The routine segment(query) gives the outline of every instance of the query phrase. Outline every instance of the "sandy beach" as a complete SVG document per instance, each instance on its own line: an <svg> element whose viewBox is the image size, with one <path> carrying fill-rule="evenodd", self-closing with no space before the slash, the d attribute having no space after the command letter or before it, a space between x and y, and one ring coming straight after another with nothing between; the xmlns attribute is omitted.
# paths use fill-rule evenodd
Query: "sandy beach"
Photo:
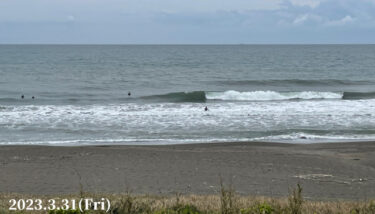
<svg viewBox="0 0 375 214"><path fill-rule="evenodd" d="M75 147L31 146L0 146L0 191L4 193L49 194L66 194L80 192L80 185L84 191L93 192L120 193L128 190L137 194L173 194L177 192L185 194L213 194L219 190L220 176L226 184L231 182L240 194L259 196L270 196L277 197L287 195L290 188L300 182L304 189L305 198L322 200L337 199L367 199L375 197L375 144L371 142L312 144L303 145L299 144L265 143L249 142L247 143L228 143L161 146L97 146Z"/></svg>

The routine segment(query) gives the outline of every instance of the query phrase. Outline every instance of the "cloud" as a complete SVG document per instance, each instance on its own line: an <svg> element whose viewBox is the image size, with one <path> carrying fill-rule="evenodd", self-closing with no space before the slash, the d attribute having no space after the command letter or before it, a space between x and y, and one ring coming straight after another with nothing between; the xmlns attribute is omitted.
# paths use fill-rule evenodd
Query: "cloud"
<svg viewBox="0 0 375 214"><path fill-rule="evenodd" d="M363 41L375 43L375 0L230 0L87 0L0 0L0 43L27 43L47 41L53 43L281 43L286 42L290 43L335 42L340 38L340 42L359 42ZM345 37L338 36L345 32Z"/></svg>
<svg viewBox="0 0 375 214"><path fill-rule="evenodd" d="M321 2L322 1L316 0L289 0L292 5L297 6L303 7L306 6L311 8L315 8L319 6Z"/></svg>
<svg viewBox="0 0 375 214"><path fill-rule="evenodd" d="M313 14L305 14L298 16L293 20L293 24L296 25L302 24L308 21L315 22L313 23L318 23L322 22L323 18L320 16Z"/></svg>
<svg viewBox="0 0 375 214"><path fill-rule="evenodd" d="M163 12L203 12L226 11L230 11L263 10L274 10L279 9L281 4L284 0L233 0L229 1L225 0L156 0L125 0L125 5L124 10L131 11L140 11Z"/></svg>
<svg viewBox="0 0 375 214"><path fill-rule="evenodd" d="M323 26L328 26L326 27L333 26L343 26L347 24L353 23L355 20L356 19L350 16L351 15L346 15L346 16L340 19L335 20L331 20L327 18L322 17L318 15L312 14L302 14L304 15L300 15L295 18L292 23L295 25L302 25L308 22L310 27L314 24L319 26L320 23Z"/></svg>
<svg viewBox="0 0 375 214"><path fill-rule="evenodd" d="M305 15L299 16L298 17L294 19L293 24L300 24L304 22L308 19L308 14L303 14Z"/></svg>
<svg viewBox="0 0 375 214"><path fill-rule="evenodd" d="M342 18L342 19L330 21L326 22L325 24L329 26L341 26L351 23L355 21L356 20L349 15L346 16Z"/></svg>

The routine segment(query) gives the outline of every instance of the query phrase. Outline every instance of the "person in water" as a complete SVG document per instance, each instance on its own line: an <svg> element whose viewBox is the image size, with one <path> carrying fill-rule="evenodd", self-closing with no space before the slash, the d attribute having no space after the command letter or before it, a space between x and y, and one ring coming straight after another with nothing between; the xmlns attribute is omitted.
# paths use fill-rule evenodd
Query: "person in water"
<svg viewBox="0 0 375 214"><path fill-rule="evenodd" d="M21 99L24 99L24 95L21 95Z"/></svg>
<svg viewBox="0 0 375 214"><path fill-rule="evenodd" d="M128 96L131 96L131 92L128 92Z"/></svg>
<svg viewBox="0 0 375 214"><path fill-rule="evenodd" d="M34 95L33 97L32 95L32 99L35 99Z"/></svg>
<svg viewBox="0 0 375 214"><path fill-rule="evenodd" d="M206 106L204 110L207 111L208 111L208 107Z"/></svg>

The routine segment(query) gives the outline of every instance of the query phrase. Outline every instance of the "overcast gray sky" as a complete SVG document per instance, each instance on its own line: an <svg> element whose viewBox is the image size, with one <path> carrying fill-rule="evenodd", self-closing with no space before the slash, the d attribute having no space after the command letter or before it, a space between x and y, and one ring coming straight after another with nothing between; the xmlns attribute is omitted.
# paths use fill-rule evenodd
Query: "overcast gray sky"
<svg viewBox="0 0 375 214"><path fill-rule="evenodd" d="M252 44L275 43L375 43L375 0L0 0L0 43L53 43L86 44L229 44L248 43Z"/></svg>

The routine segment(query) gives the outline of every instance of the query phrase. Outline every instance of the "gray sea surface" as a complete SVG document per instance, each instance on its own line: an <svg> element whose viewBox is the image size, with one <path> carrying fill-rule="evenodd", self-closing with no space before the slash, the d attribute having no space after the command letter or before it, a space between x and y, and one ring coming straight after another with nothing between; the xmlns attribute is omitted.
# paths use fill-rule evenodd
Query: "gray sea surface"
<svg viewBox="0 0 375 214"><path fill-rule="evenodd" d="M329 142L353 140L375 140L375 45L0 45L0 145L29 144L64 145L119 144L155 145L170 144L239 141L282 141L300 143ZM209 111L203 111L207 105Z"/></svg>

